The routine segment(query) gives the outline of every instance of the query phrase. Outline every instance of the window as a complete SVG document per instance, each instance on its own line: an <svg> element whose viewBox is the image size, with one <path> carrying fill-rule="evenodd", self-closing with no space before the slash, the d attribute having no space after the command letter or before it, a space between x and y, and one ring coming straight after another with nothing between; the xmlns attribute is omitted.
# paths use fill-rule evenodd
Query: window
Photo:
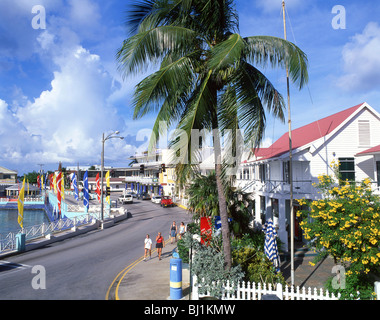
<svg viewBox="0 0 380 320"><path fill-rule="evenodd" d="M261 182L265 182L266 180L266 164L260 164L259 167L259 178Z"/></svg>
<svg viewBox="0 0 380 320"><path fill-rule="evenodd" d="M358 132L359 142L359 146L367 147L370 146L370 124L369 120L359 120L358 123Z"/></svg>
<svg viewBox="0 0 380 320"><path fill-rule="evenodd" d="M379 187L380 185L380 161L376 161L377 177L377 183Z"/></svg>
<svg viewBox="0 0 380 320"><path fill-rule="evenodd" d="M339 172L341 180L345 181L347 180L351 181L355 181L355 167L354 158L339 158Z"/></svg>
<svg viewBox="0 0 380 320"><path fill-rule="evenodd" d="M283 163L283 181L286 183L290 184L290 161L287 161Z"/></svg>

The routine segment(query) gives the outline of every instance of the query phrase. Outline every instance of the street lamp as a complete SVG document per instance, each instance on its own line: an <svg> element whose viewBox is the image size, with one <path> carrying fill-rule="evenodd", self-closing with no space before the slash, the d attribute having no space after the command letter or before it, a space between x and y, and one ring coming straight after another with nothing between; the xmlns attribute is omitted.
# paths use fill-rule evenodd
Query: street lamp
<svg viewBox="0 0 380 320"><path fill-rule="evenodd" d="M104 219L104 215L103 210L104 206L103 191L103 180L104 162L104 147L105 141L109 139L114 138L124 139L124 137L119 136L115 136L117 135L121 132L118 131L115 131L107 136L106 138L104 133L103 132L102 140L102 144L101 163L101 220L103 224Z"/></svg>

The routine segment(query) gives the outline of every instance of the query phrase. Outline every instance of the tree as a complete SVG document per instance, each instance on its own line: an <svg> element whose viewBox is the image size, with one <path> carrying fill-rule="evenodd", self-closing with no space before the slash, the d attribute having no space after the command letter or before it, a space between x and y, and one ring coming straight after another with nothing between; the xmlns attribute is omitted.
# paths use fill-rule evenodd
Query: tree
<svg viewBox="0 0 380 320"><path fill-rule="evenodd" d="M232 0L144 0L134 3L129 11L127 21L132 33L123 43L117 54L120 69L125 76L139 72L150 65L159 63L159 69L140 82L136 87L133 104L134 110L134 119L138 119L149 113L157 113L150 142L150 148L154 147L163 129L159 125L164 120L168 126L175 124L180 129L187 134L187 153L183 153L180 168L181 176L188 177L196 165L196 157L191 147L191 134L194 129L206 129L213 133L213 141L218 200L222 226L223 246L226 268L231 268L231 253L227 215L226 197L222 179L222 158L220 134L226 134L226 129L231 129L233 138L237 129L245 129L244 141L254 147L259 146L265 127L265 116L266 110L283 120L284 100L268 79L254 65L265 68L269 65L273 67L289 67L290 78L301 88L307 82L308 76L306 55L294 44L279 38L264 36L242 37L239 33L238 16ZM183 147L183 139L174 139L172 146L178 148Z"/></svg>
<svg viewBox="0 0 380 320"><path fill-rule="evenodd" d="M187 190L187 193L189 197L188 210L193 214L193 218L209 216L211 217L220 215L219 206L219 200L217 192L216 177L215 172L212 172L206 176L198 174L193 180ZM235 236L241 236L242 234L249 233L249 219L250 221L249 204L251 201L249 195L241 191L242 190L232 188L230 184L226 182L225 189L226 199L228 216L232 219L232 230Z"/></svg>
<svg viewBox="0 0 380 320"><path fill-rule="evenodd" d="M334 176L320 175L318 187L323 195L323 199L315 201L299 200L300 204L309 205L309 210L302 210L297 214L302 218L301 227L304 233L304 238L310 240L309 245L318 251L318 255L313 264L328 255L332 256L336 264L342 264L346 270L344 275L347 288L341 292L349 293L347 298L352 294L355 298L357 290L366 286L369 282L371 294L373 289L373 281L370 281L370 274L380 274L380 255L379 251L380 237L380 198L373 194L369 179L365 179L362 183L354 183L346 181L345 183L336 183ZM364 296L361 291L361 300Z"/></svg>

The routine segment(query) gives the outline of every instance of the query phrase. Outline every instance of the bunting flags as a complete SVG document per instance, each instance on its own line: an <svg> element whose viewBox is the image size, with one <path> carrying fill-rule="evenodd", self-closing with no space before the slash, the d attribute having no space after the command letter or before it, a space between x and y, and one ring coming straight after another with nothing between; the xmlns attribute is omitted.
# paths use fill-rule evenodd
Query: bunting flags
<svg viewBox="0 0 380 320"><path fill-rule="evenodd" d="M96 192L98 201L101 202L101 195L100 182L99 173L97 173L96 178Z"/></svg>
<svg viewBox="0 0 380 320"><path fill-rule="evenodd" d="M25 178L24 178L21 190L19 191L18 204L18 222L21 228L22 230L23 228L23 217L24 201L25 183Z"/></svg>
<svg viewBox="0 0 380 320"><path fill-rule="evenodd" d="M89 194L88 177L88 173L87 170L84 174L83 181L84 186L83 191L83 203L86 209L86 212L88 212L89 208Z"/></svg>
<svg viewBox="0 0 380 320"><path fill-rule="evenodd" d="M74 190L74 195L76 200L78 201L79 199L78 192L77 181L75 173L73 173L72 182Z"/></svg>
<svg viewBox="0 0 380 320"><path fill-rule="evenodd" d="M105 178L106 178L106 185L109 189L110 185L110 171L107 171ZM110 196L108 196L107 195L106 200L110 206Z"/></svg>
<svg viewBox="0 0 380 320"><path fill-rule="evenodd" d="M58 213L60 216L61 212L61 196L62 188L61 190L62 177L61 172L59 172L56 178L56 189L57 193L58 209Z"/></svg>

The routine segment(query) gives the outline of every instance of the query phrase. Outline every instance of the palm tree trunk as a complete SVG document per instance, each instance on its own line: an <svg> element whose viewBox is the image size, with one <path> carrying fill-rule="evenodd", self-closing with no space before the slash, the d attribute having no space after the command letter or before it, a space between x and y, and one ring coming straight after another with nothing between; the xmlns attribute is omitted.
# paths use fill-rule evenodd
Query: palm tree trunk
<svg viewBox="0 0 380 320"><path fill-rule="evenodd" d="M230 232L228 222L228 216L226 198L222 181L221 177L222 175L222 163L221 146L219 133L219 129L213 129L213 133L214 143L213 141L214 149L215 165L216 181L218 193L219 207L219 211L221 219L221 226L223 245L224 261L225 265L224 266L226 270L230 270L232 263L231 253L230 236Z"/></svg>

